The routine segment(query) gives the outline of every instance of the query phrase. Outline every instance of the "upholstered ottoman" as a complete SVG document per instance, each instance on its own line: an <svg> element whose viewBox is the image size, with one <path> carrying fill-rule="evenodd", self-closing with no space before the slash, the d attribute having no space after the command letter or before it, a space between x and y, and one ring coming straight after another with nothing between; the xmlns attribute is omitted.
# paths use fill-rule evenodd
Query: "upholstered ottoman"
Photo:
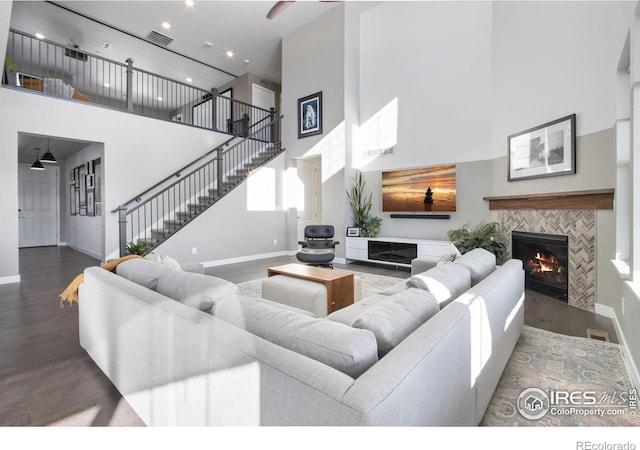
<svg viewBox="0 0 640 450"><path fill-rule="evenodd" d="M311 312L315 317L325 317L327 314L327 290L324 283L304 279L285 275L275 275L262 280L262 296L263 298ZM360 301L362 296L361 291L361 281L358 277L354 277L354 302Z"/></svg>

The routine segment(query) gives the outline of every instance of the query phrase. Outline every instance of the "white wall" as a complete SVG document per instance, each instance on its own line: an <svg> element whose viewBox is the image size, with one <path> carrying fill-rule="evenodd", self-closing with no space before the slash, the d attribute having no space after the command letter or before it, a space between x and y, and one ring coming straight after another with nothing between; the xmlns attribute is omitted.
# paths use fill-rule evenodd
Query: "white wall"
<svg viewBox="0 0 640 450"><path fill-rule="evenodd" d="M0 199L2 231L0 238L0 246L3 256L0 260L0 278L18 275L18 249L17 200L17 144L18 132L46 135L104 143L103 169L104 173L103 207L105 226L104 254L108 258L114 256L118 246L117 215L110 212L120 204L129 200L184 165L226 140L228 136L170 122L152 119L93 106L10 89L0 89L0 135L2 139L0 154L4 162L0 169L0 178L3 182L4 192ZM238 239L237 247L251 254L251 240ZM215 259L215 255L200 254L200 260ZM224 220L234 221L233 215L227 215ZM261 234L259 228L252 236Z"/></svg>
<svg viewBox="0 0 640 450"><path fill-rule="evenodd" d="M363 125L382 108L394 99L398 102L397 138L396 155L371 162L362 170L374 170L436 165L446 163L487 159L490 155L492 82L491 77L491 42L492 4L488 2L386 2L364 13L361 18L360 118Z"/></svg>
<svg viewBox="0 0 640 450"><path fill-rule="evenodd" d="M84 149L65 160L61 170L60 214L61 218L61 240L67 245L101 260L105 260L104 243L105 214L92 216L70 215L69 193L70 171L87 162L103 157L104 144L100 143L92 143Z"/></svg>
<svg viewBox="0 0 640 450"><path fill-rule="evenodd" d="M312 156L320 155L322 159L322 222L334 225L338 231L345 224L344 191L346 142L345 131L345 5L339 5L314 21L295 31L283 39L282 65L282 109L285 117L282 130L282 142L287 151L287 165L295 167L295 159ZM323 134L298 139L297 118L297 99L322 91ZM344 255L344 246L338 246L336 253L340 256Z"/></svg>
<svg viewBox="0 0 640 450"><path fill-rule="evenodd" d="M636 2L589 1L545 2L525 1L521 2L495 2L493 25L493 90L492 152L495 157L505 155L507 136L573 113L577 113L577 135L584 135L613 127L616 116L616 89L618 60L625 41Z"/></svg>
<svg viewBox="0 0 640 450"><path fill-rule="evenodd" d="M262 195L266 191L275 193L270 198L281 198L282 178L286 156L280 155L260 170L269 172L267 177L262 177L259 170L245 182L206 211L196 220L186 226L181 232L158 247L156 251L167 254L181 262L201 262L208 266L252 260L257 258L284 255L286 248L286 217L278 201L263 203L262 210L253 210L249 206L256 197ZM195 246L197 253L191 254Z"/></svg>

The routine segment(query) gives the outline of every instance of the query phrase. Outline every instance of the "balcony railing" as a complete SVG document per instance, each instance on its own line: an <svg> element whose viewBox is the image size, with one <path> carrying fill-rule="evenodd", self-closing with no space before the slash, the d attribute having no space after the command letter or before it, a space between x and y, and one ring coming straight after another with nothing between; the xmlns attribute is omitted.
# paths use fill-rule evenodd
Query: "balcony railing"
<svg viewBox="0 0 640 450"><path fill-rule="evenodd" d="M48 95L86 102L150 117L179 122L184 124L245 137L264 124L275 119L275 110L267 110L223 96L219 96L215 89L207 90L174 80L134 67L134 60L130 58L124 64L46 40L41 40L16 30L9 30L6 57L13 61L14 69L3 78L3 84L41 92ZM270 135L268 126L257 138L272 143L275 136Z"/></svg>

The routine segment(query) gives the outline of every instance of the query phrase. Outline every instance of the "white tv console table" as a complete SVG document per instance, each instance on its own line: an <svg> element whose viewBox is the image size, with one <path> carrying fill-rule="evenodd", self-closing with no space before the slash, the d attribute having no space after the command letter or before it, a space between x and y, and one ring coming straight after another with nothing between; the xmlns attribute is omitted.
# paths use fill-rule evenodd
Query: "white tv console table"
<svg viewBox="0 0 640 450"><path fill-rule="evenodd" d="M411 267L411 260L415 258L438 258L446 252L450 245L449 241L415 239L407 238L381 237L346 237L346 245L345 256L348 262L352 260L362 261L406 267Z"/></svg>

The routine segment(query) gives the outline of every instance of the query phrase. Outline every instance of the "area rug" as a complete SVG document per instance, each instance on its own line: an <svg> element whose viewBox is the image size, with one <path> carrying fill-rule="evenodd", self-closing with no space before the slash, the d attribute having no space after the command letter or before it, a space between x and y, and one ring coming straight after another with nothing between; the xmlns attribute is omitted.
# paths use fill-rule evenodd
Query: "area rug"
<svg viewBox="0 0 640 450"><path fill-rule="evenodd" d="M637 401L637 392L628 374L620 345L592 339L562 335L526 326L501 377L481 424L485 426L640 426L640 406ZM539 412L547 412L538 419L526 418L520 411L526 396L521 394L530 388L536 388L548 396L549 403ZM532 416L525 410L525 415Z"/></svg>
<svg viewBox="0 0 640 450"><path fill-rule="evenodd" d="M352 271L347 271L352 273L361 280L362 298L374 295L387 288L403 280L402 278L390 277L381 275ZM261 297L261 286L262 282L265 278L254 280L238 284L241 294L254 297Z"/></svg>

